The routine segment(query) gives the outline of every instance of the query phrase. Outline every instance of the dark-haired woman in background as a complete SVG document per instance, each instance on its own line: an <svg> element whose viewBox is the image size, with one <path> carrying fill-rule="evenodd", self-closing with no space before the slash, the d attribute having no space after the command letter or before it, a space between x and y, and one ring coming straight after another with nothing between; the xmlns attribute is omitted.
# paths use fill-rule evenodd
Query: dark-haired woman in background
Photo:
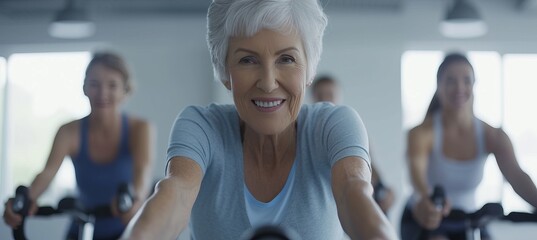
<svg viewBox="0 0 537 240"><path fill-rule="evenodd" d="M472 65L464 55L455 53L447 55L437 71L437 89L423 122L409 131L408 138L407 156L414 193L405 210L401 226L402 239L414 239L415 234L422 228L432 230L431 239L461 239L460 234L464 237L464 233L449 233L437 229L443 217L449 214L451 208L472 212L476 210L475 196L476 188L482 179L485 161L490 153L494 154L498 165L504 177L513 187L517 194L530 204L537 209L537 188L530 178L520 167L515 156L512 144L506 133L500 128L494 128L476 117L473 110L475 74ZM441 185L445 190L447 202L442 211L436 208L430 199L431 190L434 185ZM486 238L487 233L483 232Z"/></svg>

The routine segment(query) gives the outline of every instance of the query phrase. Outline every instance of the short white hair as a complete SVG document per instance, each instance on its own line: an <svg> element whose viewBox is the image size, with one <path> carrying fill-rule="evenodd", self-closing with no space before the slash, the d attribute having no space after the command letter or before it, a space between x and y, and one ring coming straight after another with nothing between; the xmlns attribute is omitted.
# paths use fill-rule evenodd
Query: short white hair
<svg viewBox="0 0 537 240"><path fill-rule="evenodd" d="M325 28L327 24L327 18L317 0L214 0L209 7L207 18L208 24L207 40L213 66L215 80L223 82L229 81L229 76L226 67L226 60L229 41L230 37L240 36L249 37L254 35L264 28L286 33L290 31L296 31L300 36L305 49L305 53L307 61L307 71L306 75L308 83L312 81L315 74L322 50L322 39Z"/></svg>

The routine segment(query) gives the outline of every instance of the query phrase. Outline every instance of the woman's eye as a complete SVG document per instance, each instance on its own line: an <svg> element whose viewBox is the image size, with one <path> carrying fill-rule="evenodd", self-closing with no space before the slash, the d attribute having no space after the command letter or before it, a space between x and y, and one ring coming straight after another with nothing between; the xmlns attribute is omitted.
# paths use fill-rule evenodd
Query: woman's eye
<svg viewBox="0 0 537 240"><path fill-rule="evenodd" d="M468 78L465 78L465 83L468 85L472 84L472 80L469 76Z"/></svg>
<svg viewBox="0 0 537 240"><path fill-rule="evenodd" d="M256 61L254 57L253 57L247 56L249 57L244 57L239 60L239 63L244 64L252 64L256 63Z"/></svg>
<svg viewBox="0 0 537 240"><path fill-rule="evenodd" d="M452 77L449 77L445 80L448 80L445 82L449 85L451 85L455 84L456 80L456 79Z"/></svg>
<svg viewBox="0 0 537 240"><path fill-rule="evenodd" d="M291 56L287 55L283 55L280 59L280 62L283 63L294 63L295 61L295 59Z"/></svg>

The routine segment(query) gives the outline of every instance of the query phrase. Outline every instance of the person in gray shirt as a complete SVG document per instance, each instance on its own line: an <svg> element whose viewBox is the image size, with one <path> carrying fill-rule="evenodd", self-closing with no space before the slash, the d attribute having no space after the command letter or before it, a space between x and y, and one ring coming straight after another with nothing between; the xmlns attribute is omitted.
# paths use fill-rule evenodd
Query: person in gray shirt
<svg viewBox="0 0 537 240"><path fill-rule="evenodd" d="M306 87L310 85L320 58L323 32L328 21L317 0L278 0L270 1L248 0L214 0L208 9L208 43L216 79L232 92L234 105L191 106L183 110L176 119L171 133L168 151L167 176L159 182L156 191L129 225L124 237L128 239L172 239L178 236L190 220L192 239L240 239L241 235L251 228L268 224L284 226L294 230L304 239L342 239L347 234L353 239L396 239L396 233L373 199L367 135L359 115L350 107L327 104L303 105Z"/></svg>
<svg viewBox="0 0 537 240"><path fill-rule="evenodd" d="M311 86L311 93L313 102L330 102L334 104L340 104L341 98L339 83L332 75L317 75ZM385 185L374 163L376 158L373 157L372 151L370 146L369 154L371 159L371 163L372 177L371 181L374 188L374 199L385 214L387 214L392 207L395 200L395 195L393 191L389 186Z"/></svg>

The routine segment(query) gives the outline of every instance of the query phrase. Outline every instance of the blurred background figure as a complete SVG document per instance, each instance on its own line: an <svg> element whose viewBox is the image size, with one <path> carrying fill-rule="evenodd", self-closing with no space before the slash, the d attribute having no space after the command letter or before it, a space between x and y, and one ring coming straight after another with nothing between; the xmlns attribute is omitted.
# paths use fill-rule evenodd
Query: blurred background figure
<svg viewBox="0 0 537 240"><path fill-rule="evenodd" d="M94 55L86 70L83 88L84 93L89 100L91 111L86 117L66 123L57 131L51 151L44 168L33 180L29 189L29 196L32 204L29 215L33 215L37 210L38 199L48 187L60 168L65 157L70 156L73 162L77 182L78 200L84 209L93 209L103 206L109 206L114 216L95 219L94 239L118 239L128 222L142 205L149 193L153 162L153 128L149 122L144 119L132 116L122 111L122 106L128 96L133 90L132 81L125 61L117 53L103 52ZM133 204L129 211L119 213L117 208L116 199L116 193L119 186L125 183L132 185L133 189ZM22 222L22 217L12 211L12 205L13 199L9 199L5 206L3 217L5 222L13 228L17 228ZM78 224L73 220L66 239L78 239Z"/></svg>
<svg viewBox="0 0 537 240"><path fill-rule="evenodd" d="M330 102L337 105L341 103L342 99L338 83L335 78L329 75L320 75L315 78L312 84L311 91L313 103L320 102ZM386 215L394 203L395 197L393 190L388 186L384 185L380 175L374 164L375 160L372 147L370 145L370 151L372 166L372 184L374 188L374 196L375 200L381 208Z"/></svg>
<svg viewBox="0 0 537 240"><path fill-rule="evenodd" d="M537 209L537 188L532 180L519 164L510 139L503 129L493 127L474 115L474 86L476 82L474 68L465 55L458 53L447 54L437 70L437 88L422 123L408 131L407 154L409 172L414 189L414 193L407 205L402 218L401 227L402 239L413 239L422 227L431 231L431 237L442 239L446 237L450 239L462 239L465 235L465 231L454 231L447 227L443 228L441 224L443 217L448 215L452 208L469 213L475 211L481 207L476 202L476 190L483 178L485 165L487 158L491 153L495 156L497 165L505 178L511 185L518 195L533 207ZM440 186L444 188L447 201L441 206L436 206L430 198L434 186ZM481 228L482 239L489 239L490 236L486 228Z"/></svg>

